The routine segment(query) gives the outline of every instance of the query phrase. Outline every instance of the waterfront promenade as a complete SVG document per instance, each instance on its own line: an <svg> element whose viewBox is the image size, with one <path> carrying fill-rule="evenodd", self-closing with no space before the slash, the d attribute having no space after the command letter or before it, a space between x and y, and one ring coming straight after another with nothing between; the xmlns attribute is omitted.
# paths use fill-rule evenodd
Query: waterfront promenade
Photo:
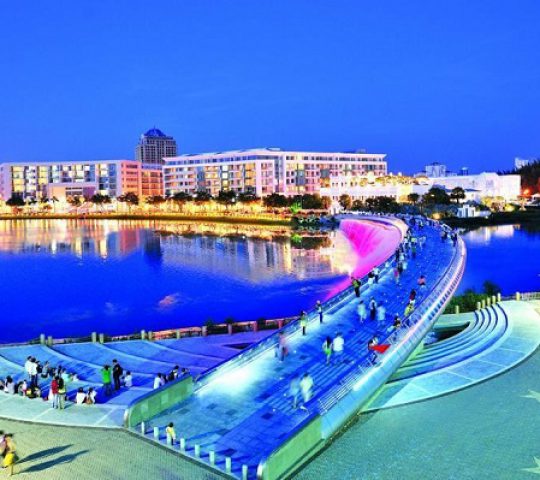
<svg viewBox="0 0 540 480"><path fill-rule="evenodd" d="M391 335L394 314L398 314L403 318L411 289L416 288L419 275L427 275L428 287L417 292L416 305L420 305L449 266L455 253L450 241L440 241L440 230L430 227L422 230L421 234L426 236L425 246L418 250L417 257L408 259L408 265L399 283L395 283L391 268L385 269L379 283L362 286L361 296L367 305L372 298L387 309L383 322L368 321L360 325L356 311L359 300L351 293L325 313L324 323L319 325L318 318L313 318L307 326L307 336L301 336L299 329L288 338L289 355L282 363L275 357L273 348L240 366L195 386L194 394L182 403L154 418L146 424L147 439L152 440L155 426L160 433L160 442L164 445L164 427L173 420L178 436L186 440L186 453L190 456L198 456L195 447L200 450L201 459L207 463L209 452L216 452L216 465L223 471L225 457L232 459L232 473L240 477L242 465L247 467L248 477L253 479L258 465L293 432L314 414L325 414L323 396L340 385L365 362L370 354L367 347L368 341L376 335L383 344ZM171 364L181 353L171 351L178 347L180 341L174 346L140 341L105 345L82 344L69 351L72 346L34 347L70 362L88 375L85 381L94 381L99 359L107 352L107 358L119 358L122 363L136 372L139 380L137 388L148 389L153 373ZM314 380L313 398L306 404L307 410L294 409L289 393L291 378L308 372ZM345 340L345 354L326 365L321 345L326 337L335 337L339 331ZM211 364L193 365L193 373L204 372ZM153 349L150 359L144 351ZM142 362L141 354L146 355L146 363ZM2 349L0 353L6 357L6 350ZM90 370L83 369L85 361ZM96 426L106 425L101 420Z"/></svg>

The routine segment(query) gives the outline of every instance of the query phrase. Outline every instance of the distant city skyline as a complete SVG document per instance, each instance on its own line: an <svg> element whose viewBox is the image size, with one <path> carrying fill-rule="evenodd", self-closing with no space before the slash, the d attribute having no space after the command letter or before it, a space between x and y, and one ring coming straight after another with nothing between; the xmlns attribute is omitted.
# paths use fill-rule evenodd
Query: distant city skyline
<svg viewBox="0 0 540 480"><path fill-rule="evenodd" d="M538 128L540 63L538 58L540 3L528 0L513 5L500 1L484 3L458 1L450 4L390 1L382 5L352 0L332 2L312 1L236 2L182 2L165 4L148 15L148 2L120 0L104 9L87 2L43 4L35 2L11 5L5 12L0 45L0 97L0 162L85 160L131 158L140 135L155 126L178 141L178 154L264 147L319 151L349 151L358 149L387 154L390 171L412 173L433 162L445 163L453 172L466 165L471 171L512 169L515 157L539 157L540 151Z"/></svg>

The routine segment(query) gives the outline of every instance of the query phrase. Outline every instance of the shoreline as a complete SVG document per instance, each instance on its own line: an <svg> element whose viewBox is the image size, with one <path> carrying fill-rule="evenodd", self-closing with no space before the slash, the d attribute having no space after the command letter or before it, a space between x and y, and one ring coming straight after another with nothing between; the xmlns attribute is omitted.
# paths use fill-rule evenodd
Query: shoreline
<svg viewBox="0 0 540 480"><path fill-rule="evenodd" d="M27 220L119 220L126 221L130 220L137 221L164 221L201 222L224 223L254 225L260 225L293 226L292 218L270 218L212 215L190 215L169 213L165 214L150 214L126 213L104 214L94 213L85 215L61 214L18 215L11 214L5 215L0 215L0 221Z"/></svg>
<svg viewBox="0 0 540 480"><path fill-rule="evenodd" d="M540 226L540 210L526 210L528 211L508 212L500 212L494 213L488 218L479 217L467 218L460 218L454 217L441 219L441 221L452 227L463 228L479 228L489 226L505 225L520 224L526 227L536 227Z"/></svg>

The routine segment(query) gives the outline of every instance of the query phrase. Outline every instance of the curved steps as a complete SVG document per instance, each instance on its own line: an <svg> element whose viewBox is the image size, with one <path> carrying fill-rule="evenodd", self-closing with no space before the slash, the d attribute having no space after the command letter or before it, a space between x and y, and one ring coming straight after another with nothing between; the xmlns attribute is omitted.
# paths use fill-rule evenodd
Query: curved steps
<svg viewBox="0 0 540 480"><path fill-rule="evenodd" d="M476 321L470 323L467 328L455 336L427 346L419 353L408 361L391 377L390 381L402 380L450 366L472 357L486 350L503 337L508 327L508 320L504 311L500 306L496 305L476 312Z"/></svg>

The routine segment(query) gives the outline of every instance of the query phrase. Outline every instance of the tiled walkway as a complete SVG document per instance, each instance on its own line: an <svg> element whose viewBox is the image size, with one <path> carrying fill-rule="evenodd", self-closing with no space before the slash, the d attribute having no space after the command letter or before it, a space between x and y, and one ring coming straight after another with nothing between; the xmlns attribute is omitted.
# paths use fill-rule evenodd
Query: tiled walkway
<svg viewBox="0 0 540 480"><path fill-rule="evenodd" d="M280 362L271 351L202 388L172 411L167 412L152 420L151 426L164 427L170 420L175 423L178 436L186 438L189 453L198 443L206 459L210 450L216 451L217 463L223 465L225 455L233 458L233 470L237 473L242 464L248 465L251 478L260 460L277 447L285 436L308 415L302 410L293 410L291 400L288 394L292 375L308 372L314 379L314 398L308 407L316 408L317 397L337 382L367 357L367 342L376 333L383 339L395 313L403 314L410 290L416 287L416 281L420 274L426 274L428 281L437 279L450 263L453 246L449 243L441 243L439 232L431 228L425 228L422 233L428 237L424 250L420 251L416 259L411 259L400 285L396 285L391 274L385 275L378 285L363 286L362 297L367 303L372 296L378 301L384 301L387 312L386 323L377 332L377 322L368 322L364 325L359 325L356 312L357 300L351 296L333 315L327 315L322 326L316 320L309 324L307 336L303 337L298 331L290 340L289 346L291 353L284 362ZM341 362L334 361L331 365L326 365L321 346L326 336L334 337L337 332L342 332L345 340L345 353ZM419 292L417 299L418 304L427 292Z"/></svg>

